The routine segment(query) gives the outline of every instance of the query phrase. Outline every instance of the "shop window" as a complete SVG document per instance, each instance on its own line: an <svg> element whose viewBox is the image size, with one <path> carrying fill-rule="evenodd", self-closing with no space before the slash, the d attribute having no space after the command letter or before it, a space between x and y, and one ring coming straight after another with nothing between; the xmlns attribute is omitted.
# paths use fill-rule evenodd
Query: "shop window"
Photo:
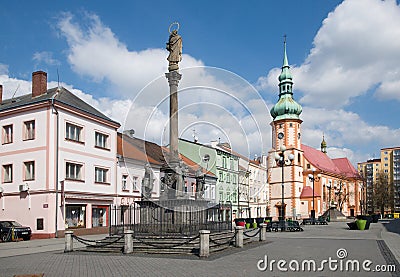
<svg viewBox="0 0 400 277"><path fill-rule="evenodd" d="M107 226L107 211L108 207L97 206L93 206L92 211L92 227L100 227Z"/></svg>
<svg viewBox="0 0 400 277"><path fill-rule="evenodd" d="M86 206L84 205L66 205L66 214L65 227L68 228L85 228L86 226Z"/></svg>

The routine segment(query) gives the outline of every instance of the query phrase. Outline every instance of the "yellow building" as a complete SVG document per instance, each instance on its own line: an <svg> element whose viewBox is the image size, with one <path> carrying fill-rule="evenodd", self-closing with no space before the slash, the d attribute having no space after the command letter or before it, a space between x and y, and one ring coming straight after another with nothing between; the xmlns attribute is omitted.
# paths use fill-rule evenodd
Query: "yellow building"
<svg viewBox="0 0 400 277"><path fill-rule="evenodd" d="M363 181L363 190L365 194L365 210L367 214L371 214L375 212L373 197L373 187L377 180L378 176L381 171L381 159L371 159L366 162L358 163L357 168L358 166L358 171Z"/></svg>

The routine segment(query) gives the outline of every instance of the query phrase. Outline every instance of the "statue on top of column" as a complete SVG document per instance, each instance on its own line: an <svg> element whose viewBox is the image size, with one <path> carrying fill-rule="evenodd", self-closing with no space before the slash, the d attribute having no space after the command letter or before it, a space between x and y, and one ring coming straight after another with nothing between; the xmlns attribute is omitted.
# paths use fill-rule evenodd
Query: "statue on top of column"
<svg viewBox="0 0 400 277"><path fill-rule="evenodd" d="M169 35L169 40L166 44L166 49L170 52L168 57L167 60L169 61L169 65L168 70L170 71L174 71L179 69L178 63L182 60L182 39L180 35L178 34L179 26L179 22L175 22L170 25L169 29L170 37ZM171 31L171 27L175 26L173 25L176 25L176 29L175 29Z"/></svg>

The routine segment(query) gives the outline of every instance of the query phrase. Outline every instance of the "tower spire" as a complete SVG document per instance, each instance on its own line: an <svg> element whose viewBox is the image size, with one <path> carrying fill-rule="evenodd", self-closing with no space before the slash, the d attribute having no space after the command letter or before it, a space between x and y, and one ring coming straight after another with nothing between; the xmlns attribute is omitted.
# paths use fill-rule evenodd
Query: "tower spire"
<svg viewBox="0 0 400 277"><path fill-rule="evenodd" d="M289 69L289 65L287 56L286 45L286 41L287 37L285 33L284 38L284 56L282 70L284 67L288 67Z"/></svg>
<svg viewBox="0 0 400 277"><path fill-rule="evenodd" d="M327 152L326 147L327 149L327 144L324 138L324 132L323 134L323 139L321 143L321 152L325 153L326 154Z"/></svg>
<svg viewBox="0 0 400 277"><path fill-rule="evenodd" d="M293 99L293 93L292 89L293 83L287 56L286 41L287 37L288 36L284 35L284 44L283 63L281 73L279 76L279 99L277 104L272 108L270 112L272 117L276 120L285 119L287 118L298 119L302 111L302 107Z"/></svg>

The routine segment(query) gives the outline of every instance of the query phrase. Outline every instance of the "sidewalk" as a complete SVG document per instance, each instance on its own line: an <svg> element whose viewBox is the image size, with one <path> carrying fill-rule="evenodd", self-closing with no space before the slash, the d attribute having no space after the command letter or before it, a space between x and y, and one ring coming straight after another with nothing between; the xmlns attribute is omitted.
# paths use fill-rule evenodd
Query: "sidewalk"
<svg viewBox="0 0 400 277"><path fill-rule="evenodd" d="M400 276L400 270L395 273L369 272L355 272L331 271L327 268L318 272L282 272L277 269L277 261L284 260L288 262L292 260L303 261L312 259L318 262L325 259L332 258L338 260L337 252L340 248L346 250L348 259L356 259L360 261L371 260L374 265L387 265L385 258L380 250L378 241L385 239L387 245L395 250L400 248L398 237L392 235L386 231L382 224L372 224L369 231L351 231L346 228L346 223L332 223L327 226L312 225L304 227L304 232L267 232L267 243L254 242L244 248L215 254L208 259L202 260L194 256L179 256L135 254L131 255L115 254L98 254L77 252L69 253L63 253L64 246L63 239L40 240L14 243L6 243L0 244L0 254L7 253L10 257L0 258L0 277L12 276L16 274L25 274L44 273L44 276L92 276L96 277L107 276L238 276L388 276ZM267 256L268 262L275 260L274 268L268 268L264 271L259 271L257 264L264 261ZM93 236L86 238L95 239L102 238ZM20 253L19 247L23 249ZM393 239L397 240L393 244Z"/></svg>
<svg viewBox="0 0 400 277"><path fill-rule="evenodd" d="M39 239L26 241L8 242L4 243L0 243L0 258L7 257L30 254L49 252L56 251L63 252L65 245L65 238L53 238L51 239ZM107 234L100 234L98 235L93 235L83 236L84 238L92 240L96 240L103 239ZM85 246L75 240L74 241L74 248L76 249Z"/></svg>

